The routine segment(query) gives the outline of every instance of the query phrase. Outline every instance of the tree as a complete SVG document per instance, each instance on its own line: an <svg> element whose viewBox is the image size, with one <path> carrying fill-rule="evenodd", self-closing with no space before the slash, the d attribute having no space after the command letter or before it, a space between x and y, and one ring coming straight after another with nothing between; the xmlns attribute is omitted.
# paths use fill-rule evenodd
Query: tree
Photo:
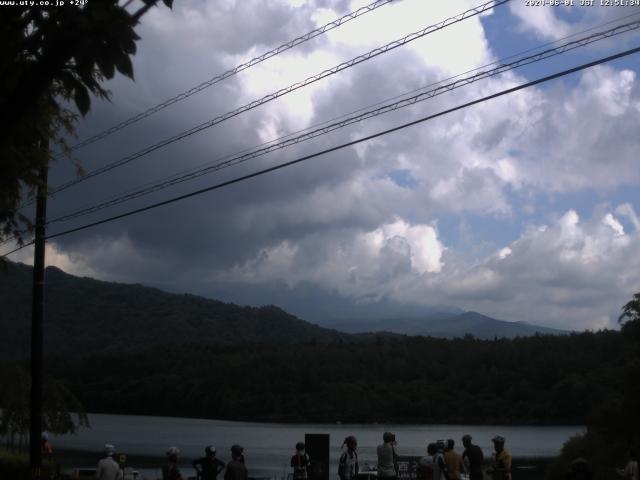
<svg viewBox="0 0 640 480"><path fill-rule="evenodd" d="M0 419L0 435L6 437L8 446L20 450L26 445L25 440L29 430L29 396L31 379L28 372L19 366L3 369L0 375L0 404L2 408ZM44 399L43 422L44 430L56 434L62 434L75 433L80 426L89 426L88 418L80 401L60 382L49 377L44 384Z"/></svg>
<svg viewBox="0 0 640 480"><path fill-rule="evenodd" d="M0 20L0 43L2 47L0 55L0 239L14 237L21 243L26 232L32 230L32 223L18 210L24 195L33 195L41 181L40 173L53 159L46 146L50 143L69 156L70 151L64 139L66 134L73 134L77 115L64 106L65 102L72 101L82 116L90 110L91 95L105 99L110 95L101 85L102 80L112 78L116 71L133 79L131 56L135 54L138 37L134 29L147 11L157 4L159 0L141 0L141 6L136 10L130 11L133 0L120 4L118 0L85 1L83 6L4 7ZM164 4L171 8L173 0L163 0Z"/></svg>
<svg viewBox="0 0 640 480"><path fill-rule="evenodd" d="M633 298L622 307L622 313L619 317L619 322L623 323L626 321L634 321L640 319L640 292L635 294L634 294Z"/></svg>

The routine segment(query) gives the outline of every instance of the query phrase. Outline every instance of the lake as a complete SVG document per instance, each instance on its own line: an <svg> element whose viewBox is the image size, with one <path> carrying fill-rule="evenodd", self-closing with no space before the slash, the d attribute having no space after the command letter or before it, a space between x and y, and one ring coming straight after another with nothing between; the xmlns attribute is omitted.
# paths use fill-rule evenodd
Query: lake
<svg viewBox="0 0 640 480"><path fill-rule="evenodd" d="M91 429L81 429L75 436L52 436L54 447L59 449L95 452L96 463L105 443L113 443L118 451L136 457L157 457L160 466L167 448L174 445L180 448L184 464L183 474L192 475L193 471L188 460L202 456L206 445L215 445L220 459L228 462L230 445L237 443L244 447L247 466L252 477L264 475L279 478L289 472L289 464L296 442L303 441L305 433L324 433L330 435L331 464L335 469L344 437L352 434L357 437L359 456L361 465L368 461L375 464L377 445L381 443L383 431L395 432L400 455L424 455L427 443L441 439L454 438L457 450L461 451L461 437L468 432L488 457L494 449L490 439L498 433L506 438L506 448L514 457L527 458L550 457L557 455L565 441L572 436L585 431L584 427L576 426L493 426L336 424L285 424L241 422L185 418L89 414ZM160 473L144 467L145 476L155 478Z"/></svg>

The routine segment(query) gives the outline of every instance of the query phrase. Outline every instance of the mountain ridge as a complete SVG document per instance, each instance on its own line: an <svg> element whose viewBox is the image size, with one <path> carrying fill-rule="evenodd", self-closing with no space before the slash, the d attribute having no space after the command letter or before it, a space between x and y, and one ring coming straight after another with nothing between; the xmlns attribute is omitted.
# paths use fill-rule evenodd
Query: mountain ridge
<svg viewBox="0 0 640 480"><path fill-rule="evenodd" d="M159 289L138 284L124 284L71 275L56 267L46 267L47 288L45 296L45 353L61 355L132 352L154 347L194 343L225 345L260 343L285 345L305 343L348 343L373 342L379 336L423 335L447 338L462 337L468 334L480 339L534 335L536 331L542 333L566 333L561 331L499 320L474 312L467 312L451 315L457 309L433 309L430 318L406 318L365 320L315 324L304 320L274 305L257 307L241 306L187 293L169 293ZM29 349L32 267L10 262L0 273L0 326L6 337L0 356L26 356Z"/></svg>

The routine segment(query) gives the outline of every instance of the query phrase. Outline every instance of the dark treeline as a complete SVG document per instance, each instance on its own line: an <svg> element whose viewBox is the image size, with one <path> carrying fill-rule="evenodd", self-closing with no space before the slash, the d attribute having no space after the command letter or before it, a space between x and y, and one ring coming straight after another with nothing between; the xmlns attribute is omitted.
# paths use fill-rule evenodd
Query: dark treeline
<svg viewBox="0 0 640 480"><path fill-rule="evenodd" d="M619 374L625 363L620 332L605 331L564 336L540 336L507 340L484 341L471 338L448 340L419 337L381 338L372 344L291 345L287 346L243 345L229 347L194 345L174 345L126 355L49 359L46 366L50 374L65 382L90 412L202 417L237 420L307 422L390 422L488 424L584 424L597 415L603 403L615 402L623 390L623 380Z"/></svg>

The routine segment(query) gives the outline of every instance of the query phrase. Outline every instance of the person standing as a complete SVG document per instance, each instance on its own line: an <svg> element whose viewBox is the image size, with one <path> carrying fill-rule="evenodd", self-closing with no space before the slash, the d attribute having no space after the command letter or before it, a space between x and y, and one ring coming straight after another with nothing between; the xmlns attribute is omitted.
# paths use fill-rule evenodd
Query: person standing
<svg viewBox="0 0 640 480"><path fill-rule="evenodd" d="M293 480L307 480L309 476L310 459L305 450L307 448L303 442L298 442L296 445L296 450L295 454L291 457L291 466L293 469Z"/></svg>
<svg viewBox="0 0 640 480"><path fill-rule="evenodd" d="M418 480L434 480L434 456L436 452L436 447L435 443L429 443L427 447L427 455L419 460L416 468L416 472Z"/></svg>
<svg viewBox="0 0 640 480"><path fill-rule="evenodd" d="M377 447L377 457L378 461L377 472L377 479L396 480L398 475L398 467L395 435L390 432L385 432L383 435L383 443Z"/></svg>
<svg viewBox="0 0 640 480"><path fill-rule="evenodd" d="M162 480L184 480L178 467L178 458L180 451L177 447L173 446L167 450L166 454L167 458L167 462L163 465L162 470Z"/></svg>
<svg viewBox="0 0 640 480"><path fill-rule="evenodd" d="M482 469L484 460L481 448L474 444L472 444L472 437L467 434L462 437L463 445L465 449L462 456L464 461L468 466L466 468L469 474L471 480L483 480L483 476Z"/></svg>
<svg viewBox="0 0 640 480"><path fill-rule="evenodd" d="M461 474L464 470L463 459L461 455L454 450L455 443L453 439L448 439L446 444L444 456L444 460L447 468L447 476L448 480L461 480Z"/></svg>
<svg viewBox="0 0 640 480"><path fill-rule="evenodd" d="M338 473L340 480L354 480L359 471L357 448L357 441L356 437L351 435L351 436L346 437L343 443L343 448L346 444L347 449L342 454L339 461Z"/></svg>
<svg viewBox="0 0 640 480"><path fill-rule="evenodd" d="M109 443L104 446L104 457L98 463L96 471L96 480L116 480L120 474L120 468L117 462L113 458L115 447Z"/></svg>
<svg viewBox="0 0 640 480"><path fill-rule="evenodd" d="M51 443L50 443L48 434L44 431L41 436L41 449L42 459L43 463L50 464L52 458L53 452L53 448Z"/></svg>
<svg viewBox="0 0 640 480"><path fill-rule="evenodd" d="M216 457L216 447L210 445L205 448L205 457L200 458L193 461L192 464L197 473L197 478L204 480L216 480L218 474L223 471L225 467L225 463L217 458Z"/></svg>
<svg viewBox="0 0 640 480"><path fill-rule="evenodd" d="M493 458L492 467L486 472L490 474L493 480L511 480L511 470L512 458L509 452L504 448L505 438L497 434L492 440L495 452Z"/></svg>
<svg viewBox="0 0 640 480"><path fill-rule="evenodd" d="M435 445L435 453L433 457L434 470L434 480L447 480L448 476L448 472L446 463L444 459L445 443L443 440L438 440Z"/></svg>
<svg viewBox="0 0 640 480"><path fill-rule="evenodd" d="M243 453L243 447L236 444L231 447L231 452L232 460L227 465L224 477L224 480L248 480L248 471L245 465L245 461Z"/></svg>
<svg viewBox="0 0 640 480"><path fill-rule="evenodd" d="M620 476L625 480L640 480L639 475L639 468L637 456L636 452L633 448L629 453L629 460L626 465L624 469L618 469L616 470L619 476Z"/></svg>

